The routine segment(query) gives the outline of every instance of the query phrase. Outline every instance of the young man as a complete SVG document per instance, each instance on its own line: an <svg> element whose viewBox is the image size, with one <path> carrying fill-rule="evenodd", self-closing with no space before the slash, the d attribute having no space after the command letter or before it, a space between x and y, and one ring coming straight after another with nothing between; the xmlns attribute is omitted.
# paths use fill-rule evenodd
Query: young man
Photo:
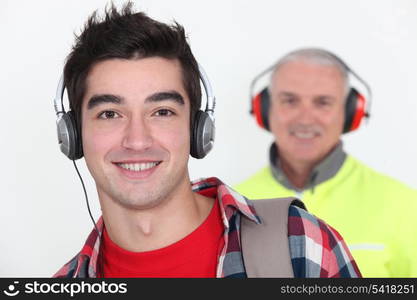
<svg viewBox="0 0 417 300"><path fill-rule="evenodd" d="M284 197L295 195L303 201L310 212L325 220L339 231L345 239L364 277L417 277L417 258L414 252L417 246L417 220L414 215L417 210L417 192L395 180L373 170L344 152L340 139L341 133L355 130L366 113L366 98L349 84L349 74L357 75L339 58L330 52L320 49L308 48L294 51L281 58L273 68L269 91L265 89L260 101L254 108L262 108L255 112L259 124L271 131L275 139L270 149L270 165L236 186L237 190L247 197L255 199L261 198Z"/></svg>
<svg viewBox="0 0 417 300"><path fill-rule="evenodd" d="M68 157L76 159L84 155L87 166L95 181L103 215L80 252L57 273L55 277L247 277L240 240L240 220L246 218L257 225L261 220L250 203L215 177L190 183L187 165L190 153L201 158L194 144L200 138L196 132L201 125L201 97L199 68L186 40L183 28L177 24L170 26L156 21L141 13L133 13L129 3L120 13L112 6L101 21L94 13L79 37L65 65L64 76L75 128L82 141L76 155ZM335 230L296 206L290 206L288 223L289 247L294 276L301 277L356 277L361 275L344 242Z"/></svg>

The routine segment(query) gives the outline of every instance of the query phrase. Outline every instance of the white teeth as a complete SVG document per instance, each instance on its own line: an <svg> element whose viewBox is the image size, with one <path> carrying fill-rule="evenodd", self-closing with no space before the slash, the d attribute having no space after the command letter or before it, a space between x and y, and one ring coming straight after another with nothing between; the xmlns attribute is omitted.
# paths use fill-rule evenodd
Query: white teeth
<svg viewBox="0 0 417 300"><path fill-rule="evenodd" d="M313 132L295 132L292 134L298 138L305 139L309 139L315 137L315 133Z"/></svg>
<svg viewBox="0 0 417 300"><path fill-rule="evenodd" d="M147 163L123 163L117 164L121 167L128 170L133 171L143 171L151 168L157 165L159 163L155 162L149 162Z"/></svg>

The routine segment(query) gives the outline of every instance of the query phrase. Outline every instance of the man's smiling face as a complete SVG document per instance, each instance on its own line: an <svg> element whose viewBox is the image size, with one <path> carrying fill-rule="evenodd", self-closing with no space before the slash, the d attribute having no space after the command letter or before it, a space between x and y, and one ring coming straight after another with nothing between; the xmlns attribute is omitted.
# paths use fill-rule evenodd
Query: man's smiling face
<svg viewBox="0 0 417 300"><path fill-rule="evenodd" d="M189 184L188 165L190 146L190 101L183 84L181 67L178 61L155 57L130 60L122 59L110 59L96 63L89 72L82 107L82 138L84 155L89 170L94 178L101 201L109 199L127 208L144 209L154 207L175 194L179 186Z"/></svg>
<svg viewBox="0 0 417 300"><path fill-rule="evenodd" d="M290 61L281 66L272 77L271 86L271 104L269 114L269 122L271 131L275 137L281 156L291 163L300 163L315 164L321 160L338 144L343 129L345 101L345 82L340 71L336 67L301 61Z"/></svg>

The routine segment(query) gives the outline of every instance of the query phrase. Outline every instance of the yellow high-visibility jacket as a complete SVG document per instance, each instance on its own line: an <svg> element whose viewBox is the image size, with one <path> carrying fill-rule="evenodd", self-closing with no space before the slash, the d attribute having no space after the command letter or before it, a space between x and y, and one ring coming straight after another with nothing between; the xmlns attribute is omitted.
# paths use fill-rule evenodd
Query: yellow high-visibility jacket
<svg viewBox="0 0 417 300"><path fill-rule="evenodd" d="M417 277L417 191L394 179L379 173L365 165L356 159L348 155L336 175L317 185L312 189L304 191L300 194L283 186L273 177L270 167L264 168L245 181L233 187L240 193L251 199L256 199L295 196L301 199L306 205L308 211L327 222L339 232L347 243L364 277Z"/></svg>

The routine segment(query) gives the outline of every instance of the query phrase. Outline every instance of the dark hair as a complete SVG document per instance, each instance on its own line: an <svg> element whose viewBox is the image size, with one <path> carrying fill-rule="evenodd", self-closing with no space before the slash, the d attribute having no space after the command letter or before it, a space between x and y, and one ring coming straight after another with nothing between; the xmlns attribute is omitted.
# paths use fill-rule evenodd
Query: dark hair
<svg viewBox="0 0 417 300"><path fill-rule="evenodd" d="M91 68L97 62L112 58L137 59L157 56L169 59L178 59L182 69L183 84L190 100L190 108L191 112L190 121L192 125L195 115L200 108L201 98L200 76L198 65L187 42L183 27L176 22L171 26L152 19L142 12L136 13L132 12L132 4L129 0L119 12L113 4L105 11L105 15L101 20L97 15L97 10L90 16L80 35L76 36L76 42L67 58L64 70L65 85L68 93L70 108L74 111L77 124L80 130L82 101L86 88L86 79Z"/></svg>

